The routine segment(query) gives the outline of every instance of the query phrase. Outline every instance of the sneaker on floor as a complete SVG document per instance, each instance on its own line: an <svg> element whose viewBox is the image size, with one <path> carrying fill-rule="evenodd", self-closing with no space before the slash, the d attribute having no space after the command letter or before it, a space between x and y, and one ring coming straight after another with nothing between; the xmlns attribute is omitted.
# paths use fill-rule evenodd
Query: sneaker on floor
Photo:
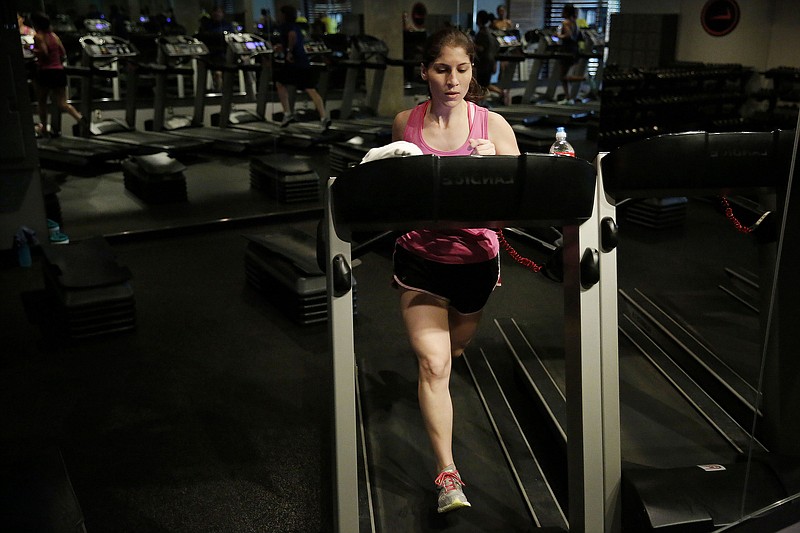
<svg viewBox="0 0 800 533"><path fill-rule="evenodd" d="M330 127L331 123L331 119L327 117L320 119L320 124L323 130L327 130Z"/></svg>
<svg viewBox="0 0 800 533"><path fill-rule="evenodd" d="M434 483L439 487L438 508L438 513L445 513L459 508L471 506L464 493L462 488L465 484L463 483L455 466L451 465L440 472Z"/></svg>
<svg viewBox="0 0 800 533"><path fill-rule="evenodd" d="M52 238L60 234L61 234L61 229L59 223L53 220L47 218L47 225L49 236Z"/></svg>
<svg viewBox="0 0 800 533"><path fill-rule="evenodd" d="M51 244L69 244L70 241L68 235L60 232L50 233L49 240Z"/></svg>
<svg viewBox="0 0 800 533"><path fill-rule="evenodd" d="M296 118L294 114L289 114L284 116L283 120L281 123L280 127L285 127L292 123L296 122Z"/></svg>

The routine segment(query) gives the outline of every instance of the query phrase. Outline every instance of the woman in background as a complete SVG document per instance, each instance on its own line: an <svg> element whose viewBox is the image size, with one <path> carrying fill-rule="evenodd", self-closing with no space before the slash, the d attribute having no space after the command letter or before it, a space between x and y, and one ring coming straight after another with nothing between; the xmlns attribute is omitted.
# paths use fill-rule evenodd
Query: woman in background
<svg viewBox="0 0 800 533"><path fill-rule="evenodd" d="M66 93L67 79L62 62L66 55L65 49L59 37L51 29L50 19L44 13L34 13L31 18L33 27L36 32L34 36L34 54L37 58L35 84L37 95L37 106L40 122L36 127L37 135L46 135L48 122L48 96L50 96L61 112L66 112L80 124L86 126L81 115L67 100Z"/></svg>
<svg viewBox="0 0 800 533"><path fill-rule="evenodd" d="M577 10L572 3L564 4L562 11L562 22L558 29L557 37L559 38L561 56L560 63L562 88L564 92L563 99L558 103L563 104L572 103L570 92L570 81L576 81L569 76L569 72L572 66L576 63L579 50L579 42L581 38L581 33L577 23Z"/></svg>

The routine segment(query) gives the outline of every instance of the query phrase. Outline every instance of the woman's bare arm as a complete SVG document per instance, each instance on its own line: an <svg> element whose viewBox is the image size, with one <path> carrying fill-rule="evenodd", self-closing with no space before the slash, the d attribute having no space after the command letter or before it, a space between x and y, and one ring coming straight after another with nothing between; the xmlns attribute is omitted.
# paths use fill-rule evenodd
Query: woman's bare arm
<svg viewBox="0 0 800 533"><path fill-rule="evenodd" d="M519 155L520 151L517 143L515 134L512 128L502 116L495 112L490 111L488 119L488 128L489 138L495 146L495 151L496 155Z"/></svg>
<svg viewBox="0 0 800 533"><path fill-rule="evenodd" d="M402 111L397 114L393 122L392 129L392 142L403 140L404 133L406 125L410 116L411 110Z"/></svg>

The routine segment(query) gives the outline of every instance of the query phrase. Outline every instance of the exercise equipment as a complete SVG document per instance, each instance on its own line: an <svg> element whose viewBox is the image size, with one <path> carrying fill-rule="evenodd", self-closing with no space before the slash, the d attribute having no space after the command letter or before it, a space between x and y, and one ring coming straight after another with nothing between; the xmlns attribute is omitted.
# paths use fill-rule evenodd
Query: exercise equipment
<svg viewBox="0 0 800 533"><path fill-rule="evenodd" d="M104 164L114 161L118 161L125 157L128 153L123 147L93 139L85 139L61 136L61 124L62 112L53 101L50 115L51 121L49 132L37 138L37 145L42 166L61 169L65 166L100 170L105 168ZM32 76L35 71L32 36L24 36L20 36L24 60L28 67L28 77ZM84 79L90 78L97 73L92 66L64 66L65 72L68 77L80 77Z"/></svg>
<svg viewBox="0 0 800 533"><path fill-rule="evenodd" d="M192 116L173 115L167 116L167 70L156 72L156 91L154 103L154 119L150 122L145 122L145 128L181 137L204 140L212 143L212 149L230 153L254 152L266 150L273 140L270 136L254 132L245 132L222 127L204 126L206 95L205 85L209 69L228 71L227 67L209 59L210 49L209 44L195 37L184 35L164 35L159 38L158 64L175 69L187 61L194 61L196 66L195 73L194 103ZM227 37L222 34L207 34L202 37L209 40L223 40ZM265 42L259 38L259 42Z"/></svg>
<svg viewBox="0 0 800 533"><path fill-rule="evenodd" d="M270 155L251 157L250 168L250 182L253 189L261 190L283 203L310 202L317 202L321 201L320 184L320 177L312 168L306 160L287 154L270 154Z"/></svg>
<svg viewBox="0 0 800 533"><path fill-rule="evenodd" d="M317 259L317 237L295 228L290 227L277 231L244 236L248 240L245 256L245 271L248 284L257 290L269 301L280 308L289 318L298 323L306 325L328 321L327 293L325 273L320 269ZM355 296L356 286L354 281L353 313L357 315L357 304Z"/></svg>
<svg viewBox="0 0 800 533"><path fill-rule="evenodd" d="M277 122L267 119L267 103L271 93L272 67L283 63L283 59L274 57L272 46L260 37L253 34L233 34L225 37L227 43L226 68L223 80L223 98L220 112L216 117L212 117L220 126L268 135L272 138L276 146L295 149L309 149L343 139L340 134L326 129L320 122L318 116L311 122L296 121L283 127ZM233 73L242 69L259 74L258 90L254 94L250 93L250 99L256 102L255 112L245 109L234 109L232 102L233 82ZM305 48L311 59L330 54L330 50L322 42L316 41L305 42ZM295 88L288 85L287 89L291 107L294 108ZM325 65L313 60L311 68L324 69Z"/></svg>
<svg viewBox="0 0 800 533"><path fill-rule="evenodd" d="M514 76L521 64L525 61L526 57L523 50L523 44L518 30L492 30L491 33L497 42L498 46L498 50L496 56L496 60L501 63L498 78L498 87L505 92L511 91Z"/></svg>
<svg viewBox="0 0 800 533"><path fill-rule="evenodd" d="M537 39L536 52L525 52L526 57L534 60L531 66L522 99L523 103L534 103L545 104L554 100L563 74L559 59L572 56L559 51L560 47L558 41L556 28L545 28L530 31L526 35L532 40ZM605 41L603 35L596 30L588 28L581 28L581 34L582 44L575 64L572 68L574 81L582 80L587 76L590 59L597 59L597 68L594 74L593 84L598 87L603 76ZM575 84L572 88L570 94L562 97L574 99L578 97L580 84ZM537 89L542 83L542 76L546 72L548 77L544 78L546 89L542 95L537 94Z"/></svg>
<svg viewBox="0 0 800 533"><path fill-rule="evenodd" d="M125 188L147 203L167 203L184 201L188 199L186 183L186 179L183 173L186 169L185 165L170 157L164 151L155 154L132 156L126 159L121 163Z"/></svg>
<svg viewBox="0 0 800 533"><path fill-rule="evenodd" d="M774 395L771 408L783 407L772 413L764 403L763 433L751 435L755 405L748 413L737 415L720 391L720 384L701 387L710 383L701 373L722 368L708 357L683 367L668 345L659 343L662 337L654 324L636 316L649 317L657 315L654 307L640 304L638 312L623 303L627 296L620 292L622 312L619 324L620 338L602 349L602 367L619 362L622 391L637 405L622 405L623 420L647 415L646 422L628 429L624 449L639 456L622 455L627 465L622 470L622 531L709 531L738 519L743 509L741 495L747 494L745 513L800 490L796 476L796 444L789 444L793 437L770 438L770 418L794 409L790 384L764 382L764 395ZM607 216L616 217L614 203L630 197L718 194L723 191L751 191L770 186L784 189L795 132L709 134L704 132L662 136L626 146L599 158L599 178L609 202ZM565 402L547 376L561 375L550 353L546 364L538 358L528 357L524 364L537 397L546 398L546 412L553 413L553 428L568 428ZM797 343L796 334L780 329L781 346L771 349L767 365L793 374L793 346ZM513 353L537 351L530 335L506 335ZM599 258L600 286L605 292L608 273L615 271L612 254L602 253ZM600 317L618 316L617 297L609 292L601 300ZM787 276L779 294L793 294L792 276ZM674 335L670 341L689 347L689 335ZM785 422L771 430L781 435L793 430ZM794 302L784 303L779 311L793 313ZM510 324L500 324L504 334L517 330ZM650 361L634 358L639 349ZM668 410L642 408L669 405ZM613 330L603 325L602 331L611 334ZM727 387L736 388L730 380Z"/></svg>
<svg viewBox="0 0 800 533"><path fill-rule="evenodd" d="M614 439L619 437L618 423L615 419L616 377L613 364L601 369L596 366L601 349L608 341L601 338L605 324L598 328L596 312L600 296L597 284L598 247L608 254L613 252L613 239L598 240L594 168L583 160L531 154L523 156L500 156L484 158L420 156L381 160L359 165L329 181L326 199L326 259L334 388L335 434L335 510L337 531L356 531L359 525L356 428L356 374L352 318L350 314L352 277L350 241L354 232L416 228L499 227L511 223L522 225L565 225L565 311L570 332L566 338L573 390L568 408L572 426L570 436L570 522L576 528L604 532L616 514L614 495L619 485L619 458ZM593 228L590 224L578 225L592 218L596 222ZM602 226L614 227L608 220ZM564 179L551 180L555 174ZM593 453L602 448L604 455Z"/></svg>
<svg viewBox="0 0 800 533"><path fill-rule="evenodd" d="M378 117L377 112L380 102L386 69L390 66L405 66L407 62L390 58L387 44L379 38L368 35L359 35L351 38L348 58L342 60L338 63L346 68L346 74L340 109L332 113L336 119L331 128L355 133L373 135L381 135L387 127L390 130L393 117ZM365 106L355 107L355 101L358 83L369 70L372 74L372 80L366 88Z"/></svg>
<svg viewBox="0 0 800 533"><path fill-rule="evenodd" d="M112 35L92 35L79 38L83 52L83 63L88 69L97 64L109 65L122 60L127 61L128 65L126 80L126 112L125 119L114 118L99 120L95 120L92 111L92 75L83 78L81 94L86 97L81 102L81 113L88 121L81 128L81 135L100 137L106 141L123 144L134 150L139 154L166 152L171 155L202 150L212 143L204 139L178 138L162 133L147 131L138 131L136 127L137 95L138 81L140 74L164 69L168 73L168 67L138 62L139 50L129 41Z"/></svg>
<svg viewBox="0 0 800 533"><path fill-rule="evenodd" d="M99 335L129 331L136 327L135 301L131 284L132 274L128 268L119 264L115 255L107 241L100 236L64 246L52 245L42 245L44 258L43 267L45 287L48 294L47 316L43 322L50 332L67 339L81 339Z"/></svg>
<svg viewBox="0 0 800 533"><path fill-rule="evenodd" d="M768 369L761 391L769 399L760 405L753 403L758 391L742 392L736 377L709 353L695 352L695 362L680 358L670 346L660 342L661 336L653 326L645 326L646 336L637 335L639 346L648 338L674 359L691 378L712 393L715 403L724 408L729 418L748 430L741 441L734 440L741 456L738 462L720 465L703 477L719 478L708 491L685 491L686 481L677 482L681 472L665 470L658 472L633 470L624 473L623 479L637 490L626 492L631 501L623 501L623 508L637 507L640 513L628 515L632 518L646 516L652 530L663 530L669 527L695 528L706 532L739 519L742 510L747 513L800 491L796 474L797 446L789 443L797 427L784 423L786 410L793 410L793 395ZM795 132L776 131L759 133L694 133L666 135L627 145L611 153L603 162L603 175L610 193L614 198L712 194L775 189L779 196L787 194ZM792 332L785 329L781 317L793 311L794 304L777 296L794 293L792 276L778 278L773 271L782 267L767 259L773 254L765 253L762 281L768 287L770 277L781 285L773 289L781 304L776 306L771 328L761 330L767 346L762 353L767 368L781 368L781 373L793 374L792 347L797 341ZM710 420L724 432L732 426L715 417ZM634 316L631 324L622 324L627 332L642 321ZM773 307L765 302L762 312L771 314ZM681 343L691 349L691 340L682 338ZM653 357L653 350L646 350L647 357ZM682 154L678 161L673 157L676 152ZM747 497L743 504L740 499L745 492ZM756 434L748 434L755 426Z"/></svg>

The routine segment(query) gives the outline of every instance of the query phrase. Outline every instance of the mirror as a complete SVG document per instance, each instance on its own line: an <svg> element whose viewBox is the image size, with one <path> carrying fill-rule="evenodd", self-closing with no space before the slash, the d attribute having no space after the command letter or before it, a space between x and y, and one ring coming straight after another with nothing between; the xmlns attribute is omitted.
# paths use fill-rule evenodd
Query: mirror
<svg viewBox="0 0 800 533"><path fill-rule="evenodd" d="M675 386L659 394L623 397L623 434L636 434L646 419L650 439L623 449L623 461L634 463L626 472L628 486L651 491L662 482L662 498L681 485L704 486L704 492L718 496L704 504L715 509L717 519L727 523L800 490L789 472L798 451L793 427L782 422L791 400L786 376L793 375L793 366L784 360L795 340L794 327L786 323L793 307L779 295L792 292L787 276L775 274L787 268L777 255L779 249L788 249L790 239L779 240L780 228L789 228L796 206L787 202L788 164L794 150L781 151L781 165L760 170L766 182L778 181L777 191L769 187L720 195L617 200L621 239L619 254L621 365L627 353L638 353L647 342L653 342L653 360L662 347L670 357L669 364L678 364L725 413L729 423L706 423L713 419L698 400L687 411L685 400L672 396ZM734 31L724 36L710 35L700 23L700 11L687 13L687 6L637 3L621 6L621 18L611 24L609 58L604 77L600 151L609 151L660 134L694 130L723 132L784 130L780 136L784 146L796 146L797 111L788 92L797 86L789 80L800 68L795 58L783 56L773 37L785 31L779 13L788 13L789 2L779 2L775 9L747 13ZM746 21L760 15L772 34L753 48ZM661 468L660 477L637 476L636 466ZM666 50L682 61L667 66L659 62ZM683 469L681 481L668 479L669 468ZM662 415L667 437L656 437ZM646 47L636 28L648 28ZM781 467L773 466L776 455L787 461ZM670 375L665 362L659 366L659 374ZM655 391L658 376L646 385ZM745 55L741 53L744 42L750 47ZM684 504L692 501L686 490ZM675 153L677 167L682 154ZM735 161L736 152L725 155ZM645 478L651 487L642 489Z"/></svg>

